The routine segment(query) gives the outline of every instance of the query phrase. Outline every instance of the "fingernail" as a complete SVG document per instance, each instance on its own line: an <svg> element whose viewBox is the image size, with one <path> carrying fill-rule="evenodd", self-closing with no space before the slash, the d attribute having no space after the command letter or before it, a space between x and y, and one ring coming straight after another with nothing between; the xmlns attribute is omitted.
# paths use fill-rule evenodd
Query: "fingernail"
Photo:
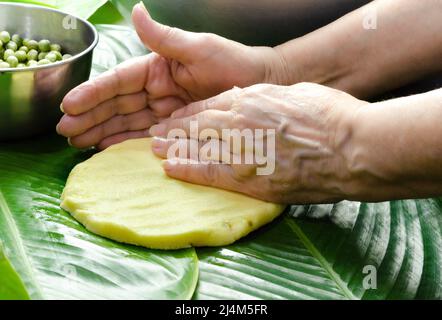
<svg viewBox="0 0 442 320"><path fill-rule="evenodd" d="M152 126L149 131L152 136L160 136L164 137L166 134L166 125L164 124L158 124L153 126Z"/></svg>
<svg viewBox="0 0 442 320"><path fill-rule="evenodd" d="M178 118L182 116L183 110L181 109L179 109L175 111L171 114L171 118Z"/></svg>
<svg viewBox="0 0 442 320"><path fill-rule="evenodd" d="M158 137L154 137L152 143L152 149L155 151L161 151L163 148L165 141L165 139Z"/></svg>
<svg viewBox="0 0 442 320"><path fill-rule="evenodd" d="M154 136L156 137L153 137L152 145L155 146L159 146L163 145L166 141L166 139L163 139L165 138Z"/></svg>
<svg viewBox="0 0 442 320"><path fill-rule="evenodd" d="M59 122L56 126L56 133L60 135L60 129L59 131L60 124Z"/></svg>
<svg viewBox="0 0 442 320"><path fill-rule="evenodd" d="M148 14L149 14L147 9L143 1L141 1L139 2L140 8L141 6L143 10Z"/></svg>
<svg viewBox="0 0 442 320"><path fill-rule="evenodd" d="M65 113L63 106L63 104L60 104L60 108L61 112Z"/></svg>
<svg viewBox="0 0 442 320"><path fill-rule="evenodd" d="M166 159L168 160L163 160L163 169L168 173L172 172L173 171L175 167L178 162L174 159Z"/></svg>
<svg viewBox="0 0 442 320"><path fill-rule="evenodd" d="M70 147L71 146L72 147L73 146L71 142L71 138L67 138L67 141Z"/></svg>

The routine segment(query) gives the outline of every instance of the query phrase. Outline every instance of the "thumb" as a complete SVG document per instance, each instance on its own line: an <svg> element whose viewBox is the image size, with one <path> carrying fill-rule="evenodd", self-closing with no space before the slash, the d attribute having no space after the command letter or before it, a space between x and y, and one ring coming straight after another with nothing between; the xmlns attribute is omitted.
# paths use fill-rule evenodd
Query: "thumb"
<svg viewBox="0 0 442 320"><path fill-rule="evenodd" d="M134 25L139 37L146 47L152 51L166 58L171 58L183 63L192 62L194 56L193 52L197 43L199 43L200 36L196 33L188 32L177 28L173 28L159 23L153 20L142 2L141 2L135 6L132 13L132 18Z"/></svg>

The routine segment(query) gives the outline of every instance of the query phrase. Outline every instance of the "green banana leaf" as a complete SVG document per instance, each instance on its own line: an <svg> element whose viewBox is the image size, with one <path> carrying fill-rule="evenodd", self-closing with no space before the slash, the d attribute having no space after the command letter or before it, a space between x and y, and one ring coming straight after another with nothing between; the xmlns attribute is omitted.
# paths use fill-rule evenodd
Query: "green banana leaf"
<svg viewBox="0 0 442 320"><path fill-rule="evenodd" d="M119 25L96 25L96 27L99 32L100 40L98 45L94 52L93 68L91 77L95 77L101 73L114 67L124 61L133 57L139 56L149 53L136 35L135 31L127 27Z"/></svg>
<svg viewBox="0 0 442 320"><path fill-rule="evenodd" d="M27 300L29 299L27 292L19 276L15 271L4 253L2 244L0 242L0 272L1 276L0 289L0 297L4 300L14 299Z"/></svg>
<svg viewBox="0 0 442 320"><path fill-rule="evenodd" d="M246 239L226 248L197 250L200 261L200 280L194 299L249 299L442 299L442 201L438 199L398 201L372 204L345 201L334 205L322 205L295 207L291 210L306 217L327 217L328 220L317 220L295 219L288 216Z"/></svg>
<svg viewBox="0 0 442 320"><path fill-rule="evenodd" d="M120 244L94 235L87 231L67 213L59 208L59 198L65 183L67 176L74 165L86 159L91 154L80 152L68 147L65 140L51 135L28 142L0 144L0 240L3 244L8 260L4 259L5 253L0 254L0 299L22 299L28 296L33 299L185 299L192 297L198 276L197 257L193 249L169 252L148 250L132 246ZM135 39L135 31L119 26L96 26L102 35L99 47L94 57L94 72L103 71L121 61L130 57L131 51L126 50L123 43L114 39ZM23 284L26 291L20 290L19 282ZM134 52L142 53L142 47L137 48ZM109 55L107 51L112 49L114 54Z"/></svg>
<svg viewBox="0 0 442 320"><path fill-rule="evenodd" d="M116 243L94 235L88 232L68 214L59 208L59 198L69 171L77 163L85 159L87 155L66 147L64 139L49 137L26 143L0 146L0 238L9 253L8 258L23 282L30 297L35 299L187 299L192 295L198 277L197 259L193 249L170 252L153 251ZM0 283L4 280L1 272Z"/></svg>
<svg viewBox="0 0 442 320"><path fill-rule="evenodd" d="M111 2L107 2L107 3L98 9L95 13L90 16L88 20L94 25L105 24L120 25L125 26L129 26L129 25L124 18Z"/></svg>
<svg viewBox="0 0 442 320"><path fill-rule="evenodd" d="M108 2L108 0L74 0L76 1L68 0L0 0L0 2L12 2L32 4L40 5L49 7L61 10L81 18L87 19L91 17L95 12Z"/></svg>

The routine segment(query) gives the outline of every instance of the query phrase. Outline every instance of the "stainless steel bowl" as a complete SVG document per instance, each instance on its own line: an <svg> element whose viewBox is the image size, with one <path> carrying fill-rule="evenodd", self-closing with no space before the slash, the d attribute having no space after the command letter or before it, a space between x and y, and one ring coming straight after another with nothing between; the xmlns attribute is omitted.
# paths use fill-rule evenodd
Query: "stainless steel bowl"
<svg viewBox="0 0 442 320"><path fill-rule="evenodd" d="M371 1L372 0L143 0L153 17L163 23L191 31L215 33L225 37L251 45L276 45L303 35L327 24L349 12ZM125 17L129 20L132 8L140 0L131 0L119 1L111 0Z"/></svg>
<svg viewBox="0 0 442 320"><path fill-rule="evenodd" d="M38 40L44 38L60 44L65 51L75 56L68 60L49 65L30 68L16 69L1 69L0 74L0 140L6 140L27 137L55 129L55 125L61 116L60 104L64 96L72 89L88 79L91 71L93 50L98 43L98 34L94 27L88 22L59 11L39 6L0 2L0 30L7 30L12 33L16 33L22 36Z"/></svg>

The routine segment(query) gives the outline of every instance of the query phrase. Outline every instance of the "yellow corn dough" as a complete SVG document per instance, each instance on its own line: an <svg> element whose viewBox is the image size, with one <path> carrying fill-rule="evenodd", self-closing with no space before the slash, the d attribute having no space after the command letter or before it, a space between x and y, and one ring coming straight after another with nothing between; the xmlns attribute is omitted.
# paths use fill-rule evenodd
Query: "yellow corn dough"
<svg viewBox="0 0 442 320"><path fill-rule="evenodd" d="M75 167L69 177L61 199L61 207L70 213L90 231L117 241L158 249L175 249L193 246L218 246L230 244L276 218L284 210L282 206L258 200L236 193L188 183L169 178L163 171L161 160L151 152L151 138L127 141L109 148Z"/></svg>

